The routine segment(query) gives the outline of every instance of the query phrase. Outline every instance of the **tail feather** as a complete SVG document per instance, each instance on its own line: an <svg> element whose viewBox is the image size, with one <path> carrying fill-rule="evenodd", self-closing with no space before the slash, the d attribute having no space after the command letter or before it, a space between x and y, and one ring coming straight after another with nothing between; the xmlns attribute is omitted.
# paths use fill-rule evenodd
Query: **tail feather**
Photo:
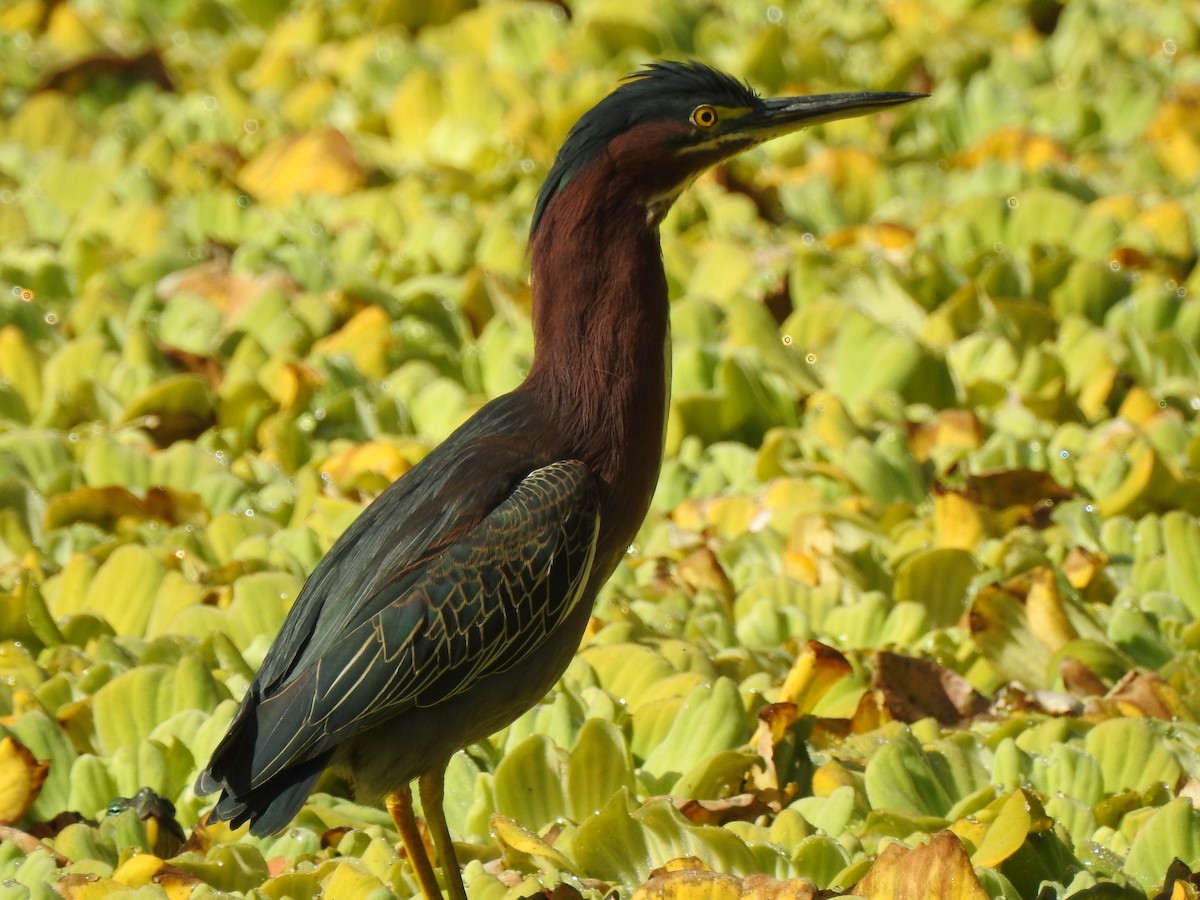
<svg viewBox="0 0 1200 900"><path fill-rule="evenodd" d="M271 759L277 756L276 742L288 740L289 730L278 727L280 714L288 710L274 709L252 692L245 698L225 736L195 781L195 794L202 795L220 791L221 795L209 816L209 821L228 821L235 827L250 821L252 835L263 836L282 831L301 809L310 791L333 755L332 749L313 757L288 763L264 779L263 758Z"/></svg>
<svg viewBox="0 0 1200 900"><path fill-rule="evenodd" d="M222 789L222 794L209 816L209 821L228 821L235 828L249 821L251 834L262 837L277 833L285 829L303 806L310 792L329 761L331 754L325 754L284 770L274 778L244 793L237 793L222 781L215 784ZM212 783L215 777L207 770L198 782Z"/></svg>

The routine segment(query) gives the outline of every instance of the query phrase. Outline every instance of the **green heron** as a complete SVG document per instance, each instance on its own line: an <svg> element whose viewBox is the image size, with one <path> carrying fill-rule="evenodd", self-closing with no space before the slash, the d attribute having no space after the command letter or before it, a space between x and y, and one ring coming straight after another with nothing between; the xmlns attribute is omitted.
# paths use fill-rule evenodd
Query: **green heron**
<svg viewBox="0 0 1200 900"><path fill-rule="evenodd" d="M906 92L862 92L764 100L737 79L697 63L661 62L635 73L581 118L568 135L537 199L530 235L535 351L529 375L513 392L492 400L373 502L332 547L303 587L220 744L195 785L198 794L222 791L209 819L250 824L256 836L281 831L296 814L327 765L350 774L358 792L385 799L426 899L440 900L440 889L414 817L410 782L417 779L426 820L451 900L467 897L442 807L444 773L450 755L504 727L544 696L563 672L581 641L597 592L613 572L648 510L661 465L669 379L669 309L657 226L679 193L702 171L756 144L816 123L871 113L925 96Z"/></svg>

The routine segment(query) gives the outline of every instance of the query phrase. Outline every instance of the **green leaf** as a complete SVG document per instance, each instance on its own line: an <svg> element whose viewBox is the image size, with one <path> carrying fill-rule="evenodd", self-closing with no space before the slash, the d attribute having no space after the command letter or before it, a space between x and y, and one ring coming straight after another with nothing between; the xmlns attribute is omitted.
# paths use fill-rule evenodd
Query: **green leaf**
<svg viewBox="0 0 1200 900"><path fill-rule="evenodd" d="M507 752L496 768L494 790L497 812L535 830L566 816L568 811L565 787L567 755L544 736L534 735Z"/></svg>
<svg viewBox="0 0 1200 900"><path fill-rule="evenodd" d="M99 568L89 586L80 610L89 610L104 616L118 633L136 636L144 635L165 570L152 553L141 546L131 544L117 548ZM61 615L75 610L59 608L55 613Z"/></svg>
<svg viewBox="0 0 1200 900"><path fill-rule="evenodd" d="M698 686L691 691L679 709L665 738L647 756L643 765L648 772L661 776L671 773L685 773L710 754L737 747L749 739L749 729L736 683L726 678L718 678L712 686Z"/></svg>
<svg viewBox="0 0 1200 900"><path fill-rule="evenodd" d="M1158 809L1136 835L1125 861L1124 870L1133 877L1149 892L1163 884L1172 859L1179 859L1193 867L1200 861L1200 812L1188 798L1177 797Z"/></svg>
<svg viewBox="0 0 1200 900"><path fill-rule="evenodd" d="M1164 740L1167 724L1152 719L1138 718L1118 718L1099 723L1088 733L1084 748L1099 763L1103 776L1104 791L1111 794L1126 790L1143 791L1157 784L1176 785L1183 772L1181 765L1170 743Z"/></svg>
<svg viewBox="0 0 1200 900"><path fill-rule="evenodd" d="M631 794L634 788L633 763L623 732L613 723L589 717L584 723L574 746L569 753L565 777L565 793L569 817L576 822L581 822L588 816L599 811L609 799L623 790Z"/></svg>
<svg viewBox="0 0 1200 900"><path fill-rule="evenodd" d="M958 622L967 606L967 591L971 582L979 572L979 566L972 554L964 550L948 548L923 551L907 558L897 567L893 597L897 603L907 601L918 603L928 611L928 623L930 627L948 627Z"/></svg>
<svg viewBox="0 0 1200 900"><path fill-rule="evenodd" d="M1088 805L1101 801L1105 791L1105 779L1100 763L1093 757L1080 748L1065 744L1055 744L1047 755L1039 755L1033 759L1030 774L1030 782L1046 797L1068 797Z"/></svg>
<svg viewBox="0 0 1200 900"><path fill-rule="evenodd" d="M939 778L930 759L909 731L903 729L878 748L868 763L865 772L865 785L868 799L872 807L926 816L942 816L948 812L954 801Z"/></svg>
<svg viewBox="0 0 1200 900"><path fill-rule="evenodd" d="M1163 516L1162 526L1168 578L1171 588L1195 618L1200 619L1200 526L1194 516L1178 511L1172 511Z"/></svg>
<svg viewBox="0 0 1200 900"><path fill-rule="evenodd" d="M197 655L186 654L176 669L163 665L145 665L134 668L110 681L97 691L93 699L94 716L99 751L110 756L121 748L135 748L145 741L164 720L182 710L197 709L207 712L213 709L225 694Z"/></svg>
<svg viewBox="0 0 1200 900"><path fill-rule="evenodd" d="M617 793L597 812L580 823L570 842L569 854L581 868L592 876L616 883L631 885L644 882L657 862L652 856L648 834L629 812L629 794L622 790Z"/></svg>

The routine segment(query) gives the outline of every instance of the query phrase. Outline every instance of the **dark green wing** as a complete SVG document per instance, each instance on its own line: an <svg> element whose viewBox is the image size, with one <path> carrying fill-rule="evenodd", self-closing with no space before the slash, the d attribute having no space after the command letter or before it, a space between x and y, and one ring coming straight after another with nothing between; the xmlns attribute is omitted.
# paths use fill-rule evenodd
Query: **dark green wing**
<svg viewBox="0 0 1200 900"><path fill-rule="evenodd" d="M376 613L329 645L320 656L295 669L254 710L256 737L248 787L260 786L287 768L325 753L344 739L414 706L430 706L468 689L479 680L502 672L524 660L574 610L588 582L599 528L599 506L594 479L585 463L564 460L533 471L481 522L431 559L384 585L371 600Z"/></svg>

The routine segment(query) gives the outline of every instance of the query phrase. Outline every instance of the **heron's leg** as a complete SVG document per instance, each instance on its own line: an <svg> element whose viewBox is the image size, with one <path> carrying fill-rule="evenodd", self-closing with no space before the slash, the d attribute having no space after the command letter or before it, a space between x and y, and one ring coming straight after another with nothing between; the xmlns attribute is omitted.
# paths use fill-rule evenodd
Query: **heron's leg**
<svg viewBox="0 0 1200 900"><path fill-rule="evenodd" d="M398 830L408 858L426 900L442 900L442 895L414 815L411 788L406 784L386 797L386 806L390 815Z"/></svg>
<svg viewBox="0 0 1200 900"><path fill-rule="evenodd" d="M446 765L442 764L422 775L419 780L419 789L426 822L439 858L439 862L450 900L468 900L462 880L462 876L446 821L443 806L444 780Z"/></svg>

